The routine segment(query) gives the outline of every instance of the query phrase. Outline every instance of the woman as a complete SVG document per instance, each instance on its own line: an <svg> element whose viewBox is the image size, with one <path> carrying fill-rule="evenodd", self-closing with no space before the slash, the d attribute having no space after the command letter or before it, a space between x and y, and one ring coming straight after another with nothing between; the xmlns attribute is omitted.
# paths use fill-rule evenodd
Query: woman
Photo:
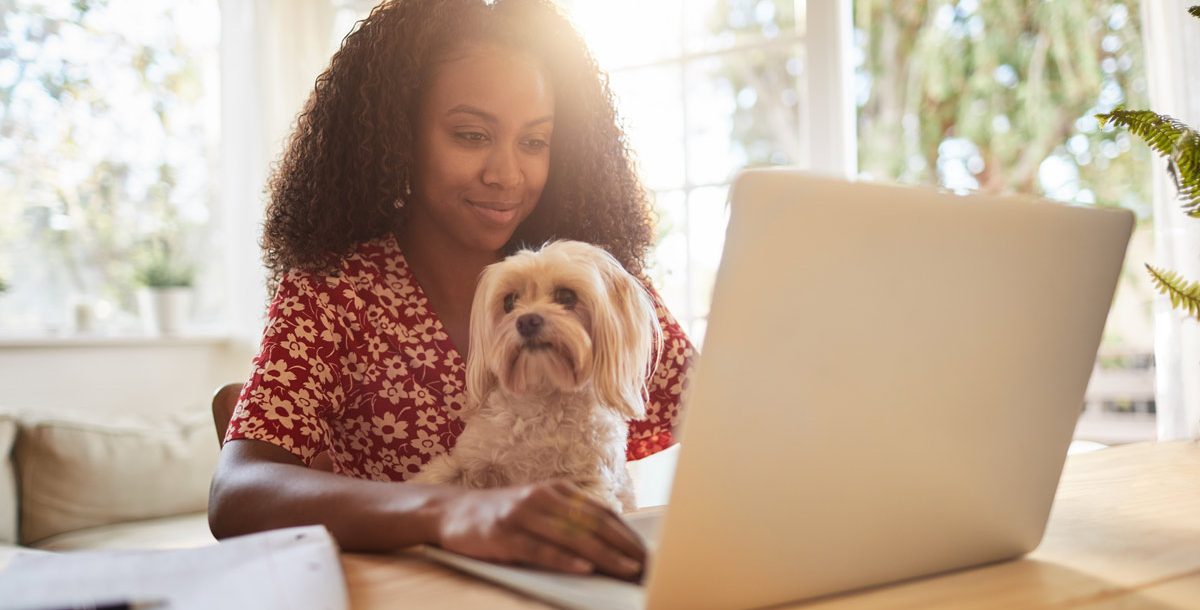
<svg viewBox="0 0 1200 610"><path fill-rule="evenodd" d="M395 0L381 4L346 39L315 86L272 183L263 244L276 292L254 374L244 387L227 434L210 499L210 526L218 537L307 523L324 523L346 550L390 550L424 542L480 558L582 573L596 571L631 579L640 572L646 551L625 523L563 481L476 491L403 482L434 455L450 449L459 433L470 305L479 271L519 246L561 237L604 246L632 273L641 277L653 221L616 122L611 94L580 38L550 4L541 0ZM680 327L660 305L665 344L653 382L647 420L631 424L628 457L635 460L667 447L693 351Z"/></svg>

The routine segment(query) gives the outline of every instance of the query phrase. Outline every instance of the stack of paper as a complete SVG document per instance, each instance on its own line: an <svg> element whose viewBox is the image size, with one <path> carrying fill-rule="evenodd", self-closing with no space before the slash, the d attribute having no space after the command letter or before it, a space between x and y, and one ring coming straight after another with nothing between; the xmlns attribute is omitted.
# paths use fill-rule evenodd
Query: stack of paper
<svg viewBox="0 0 1200 610"><path fill-rule="evenodd" d="M182 550L134 551L97 551L19 555L0 575L0 607L30 609L120 603L164 603L171 610L209 610L215 608L296 609L347 610L348 596L335 541L323 526L308 526L270 531L225 540L220 545Z"/></svg>

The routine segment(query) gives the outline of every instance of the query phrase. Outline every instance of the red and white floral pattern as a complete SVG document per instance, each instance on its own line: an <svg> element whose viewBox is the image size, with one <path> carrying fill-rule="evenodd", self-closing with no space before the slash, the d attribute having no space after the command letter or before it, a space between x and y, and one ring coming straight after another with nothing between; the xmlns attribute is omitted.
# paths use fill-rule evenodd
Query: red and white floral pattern
<svg viewBox="0 0 1200 610"><path fill-rule="evenodd" d="M330 455L336 472L362 479L401 481L418 472L427 460L452 448L464 425L460 418L465 402L465 366L410 271L396 241L390 237L364 243L341 262L339 273L323 276L293 270L284 277L271 304L263 340L250 380L245 384L226 434L226 440L247 438L269 442L292 452L307 464L324 451ZM627 455L631 461L645 457L674 444L672 433L695 354L684 332L652 290L664 336L664 348L651 384L646 420L631 423Z"/></svg>

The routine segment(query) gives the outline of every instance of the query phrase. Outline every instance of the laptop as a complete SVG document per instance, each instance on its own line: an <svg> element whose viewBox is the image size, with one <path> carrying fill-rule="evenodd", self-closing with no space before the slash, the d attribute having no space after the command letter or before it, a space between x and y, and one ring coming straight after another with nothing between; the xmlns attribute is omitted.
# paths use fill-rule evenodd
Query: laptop
<svg viewBox="0 0 1200 610"><path fill-rule="evenodd" d="M848 182L782 168L741 172L731 190L731 216L702 351L685 403L677 467L667 507L626 515L652 548L643 585L489 564L436 549L425 549L435 559L566 608L753 608L822 596L1019 557L1035 548L1041 540L1134 223L1131 212L978 194L959 196L925 188Z"/></svg>

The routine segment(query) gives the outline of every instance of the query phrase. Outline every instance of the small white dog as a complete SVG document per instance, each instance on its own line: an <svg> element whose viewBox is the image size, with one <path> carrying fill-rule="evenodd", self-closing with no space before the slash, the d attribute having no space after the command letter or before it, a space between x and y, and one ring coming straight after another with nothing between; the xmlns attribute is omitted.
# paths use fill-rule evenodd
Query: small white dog
<svg viewBox="0 0 1200 610"><path fill-rule="evenodd" d="M474 298L470 322L465 428L450 453L434 457L412 481L453 484L481 488L565 478L596 499L619 512L636 507L631 480L625 468L628 420L645 418L645 394L653 347L661 348L661 332L652 302L644 287L603 249L577 241L556 241L543 246L539 251L523 250L483 270Z"/></svg>

